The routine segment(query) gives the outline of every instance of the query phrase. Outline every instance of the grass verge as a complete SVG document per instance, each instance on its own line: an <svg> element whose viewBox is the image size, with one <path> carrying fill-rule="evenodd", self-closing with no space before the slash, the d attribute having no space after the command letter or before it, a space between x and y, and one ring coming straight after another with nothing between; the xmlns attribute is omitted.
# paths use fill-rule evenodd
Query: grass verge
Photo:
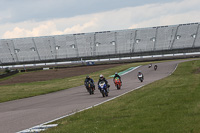
<svg viewBox="0 0 200 133"><path fill-rule="evenodd" d="M104 104L85 111L81 112L58 121L53 122L59 124L58 127L46 130L45 132L52 133L61 133L70 132L77 133L81 132L86 133L99 133L104 132L109 133L113 132L118 133L122 132L123 133L162 133L199 133L200 131L200 88L200 73L197 73L200 65L200 61L190 61L192 62L181 63L176 71L171 76L161 80L157 81L146 86L140 89L127 94L121 97L111 101Z"/></svg>

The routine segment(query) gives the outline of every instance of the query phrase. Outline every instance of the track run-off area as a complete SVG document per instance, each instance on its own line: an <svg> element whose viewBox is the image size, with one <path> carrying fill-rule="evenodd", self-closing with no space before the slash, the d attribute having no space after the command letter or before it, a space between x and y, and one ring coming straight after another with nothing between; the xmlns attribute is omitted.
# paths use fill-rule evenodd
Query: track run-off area
<svg viewBox="0 0 200 133"><path fill-rule="evenodd" d="M94 95L89 95L84 86L80 86L53 93L23 99L0 103L0 132L5 133L9 133L18 132L41 124L51 122L49 121L55 120L62 117L99 104L114 98L148 84L160 79L164 78L172 74L175 70L177 66L180 62L183 62L187 60L178 60L174 61L170 61L159 63L157 63L158 67L156 71L152 67L148 69L148 65L141 66L134 70L121 76L123 84L122 89L117 90L113 83L112 79L107 79L110 85L110 89L109 96L103 98L101 94L97 88L97 84L95 82L96 88ZM144 75L144 82L140 82L137 77L137 74L140 69Z"/></svg>

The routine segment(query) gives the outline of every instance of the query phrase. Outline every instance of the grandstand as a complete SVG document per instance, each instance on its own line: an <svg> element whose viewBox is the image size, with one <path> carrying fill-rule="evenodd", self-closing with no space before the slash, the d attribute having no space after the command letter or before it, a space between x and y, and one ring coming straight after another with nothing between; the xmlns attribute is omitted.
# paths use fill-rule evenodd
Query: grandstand
<svg viewBox="0 0 200 133"><path fill-rule="evenodd" d="M13 39L0 39L0 63L2 66L5 65L33 63L49 62L56 61L74 61L82 59L92 59L112 57L130 57L146 55L169 54L181 53L200 52L200 46L199 23L189 23L187 24L183 24L167 26L162 26L145 28L133 29L110 31L106 31L90 33L83 33L75 34L61 35L38 37L19 38Z"/></svg>

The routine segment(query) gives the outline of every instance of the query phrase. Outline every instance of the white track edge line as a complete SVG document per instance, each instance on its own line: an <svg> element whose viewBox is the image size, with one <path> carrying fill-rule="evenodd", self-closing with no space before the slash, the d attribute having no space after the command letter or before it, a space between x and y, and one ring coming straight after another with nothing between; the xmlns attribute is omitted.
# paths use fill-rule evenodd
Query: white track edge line
<svg viewBox="0 0 200 133"><path fill-rule="evenodd" d="M176 66L174 70L173 70L169 76L173 74L176 70L178 66L178 64L176 64Z"/></svg>

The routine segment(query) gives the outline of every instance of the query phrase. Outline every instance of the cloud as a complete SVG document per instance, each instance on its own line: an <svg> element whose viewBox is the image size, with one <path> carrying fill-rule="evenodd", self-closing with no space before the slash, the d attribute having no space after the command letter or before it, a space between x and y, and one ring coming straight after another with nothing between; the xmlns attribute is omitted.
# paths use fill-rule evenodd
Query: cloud
<svg viewBox="0 0 200 133"><path fill-rule="evenodd" d="M4 25L0 25L0 38L12 38L27 37L44 36L65 34L82 33L101 31L116 30L129 29L159 26L166 25L171 25L183 23L198 22L200 21L200 10L198 5L200 5L200 0L182 0L184 1L166 3L148 4L142 6L122 8L104 12L77 16L68 18L52 19L51 20L38 22L34 21L27 21L19 23L12 23Z"/></svg>
<svg viewBox="0 0 200 133"><path fill-rule="evenodd" d="M29 20L40 21L46 21L50 19L67 18L76 16L80 15L89 14L107 11L115 9L118 9L131 6L137 6L156 2L160 2L165 3L171 1L175 1L173 0L167 0L163 1L157 0L148 0L150 1L143 0L137 1L139 0L126 0L126 3L122 0L84 0L84 2L79 0L0 0L1 1L0 8L0 15L3 19L0 23L8 23L6 22L18 23ZM6 17L9 16L11 17Z"/></svg>
<svg viewBox="0 0 200 133"><path fill-rule="evenodd" d="M4 35L3 34L3 38L11 38L26 37L44 36L48 34L50 35L53 33L51 32L59 33L57 32L56 31L56 24L50 21L47 22L43 24L40 24L40 25L31 29L31 30L23 28L17 27L16 27L11 31L6 31Z"/></svg>
<svg viewBox="0 0 200 133"><path fill-rule="evenodd" d="M32 37L45 36L54 35L69 34L85 32L86 31L92 27L96 27L97 25L95 23L95 19L92 19L91 21L81 24L75 24L68 28L66 28L63 30L58 30L57 26L55 25L61 20L48 21L40 23L35 27L31 28L33 29L28 29L17 27L13 28L11 31L7 31L3 34L3 38L11 38L28 37ZM35 22L31 22L29 23L33 23ZM28 22L25 23L28 24ZM65 21L67 21L66 19Z"/></svg>
<svg viewBox="0 0 200 133"><path fill-rule="evenodd" d="M175 2L164 4L155 4L147 5L141 8L138 8L138 11L137 16L136 16L132 18L137 18L137 17L141 20L137 21L129 27L130 29L135 28L151 27L155 26L170 25L180 24L184 23L188 23L199 22L200 20L200 10L198 7L198 6L200 3L200 1L196 0L193 0L189 1L185 0L181 2ZM138 17L141 16L140 18Z"/></svg>
<svg viewBox="0 0 200 133"><path fill-rule="evenodd" d="M69 34L76 33L85 32L86 30L91 28L92 26L93 28L97 26L96 22L94 21L96 20L91 20L93 21L90 21L86 23L85 23L82 25L78 24L73 26L69 28L66 28L64 31L65 34Z"/></svg>

